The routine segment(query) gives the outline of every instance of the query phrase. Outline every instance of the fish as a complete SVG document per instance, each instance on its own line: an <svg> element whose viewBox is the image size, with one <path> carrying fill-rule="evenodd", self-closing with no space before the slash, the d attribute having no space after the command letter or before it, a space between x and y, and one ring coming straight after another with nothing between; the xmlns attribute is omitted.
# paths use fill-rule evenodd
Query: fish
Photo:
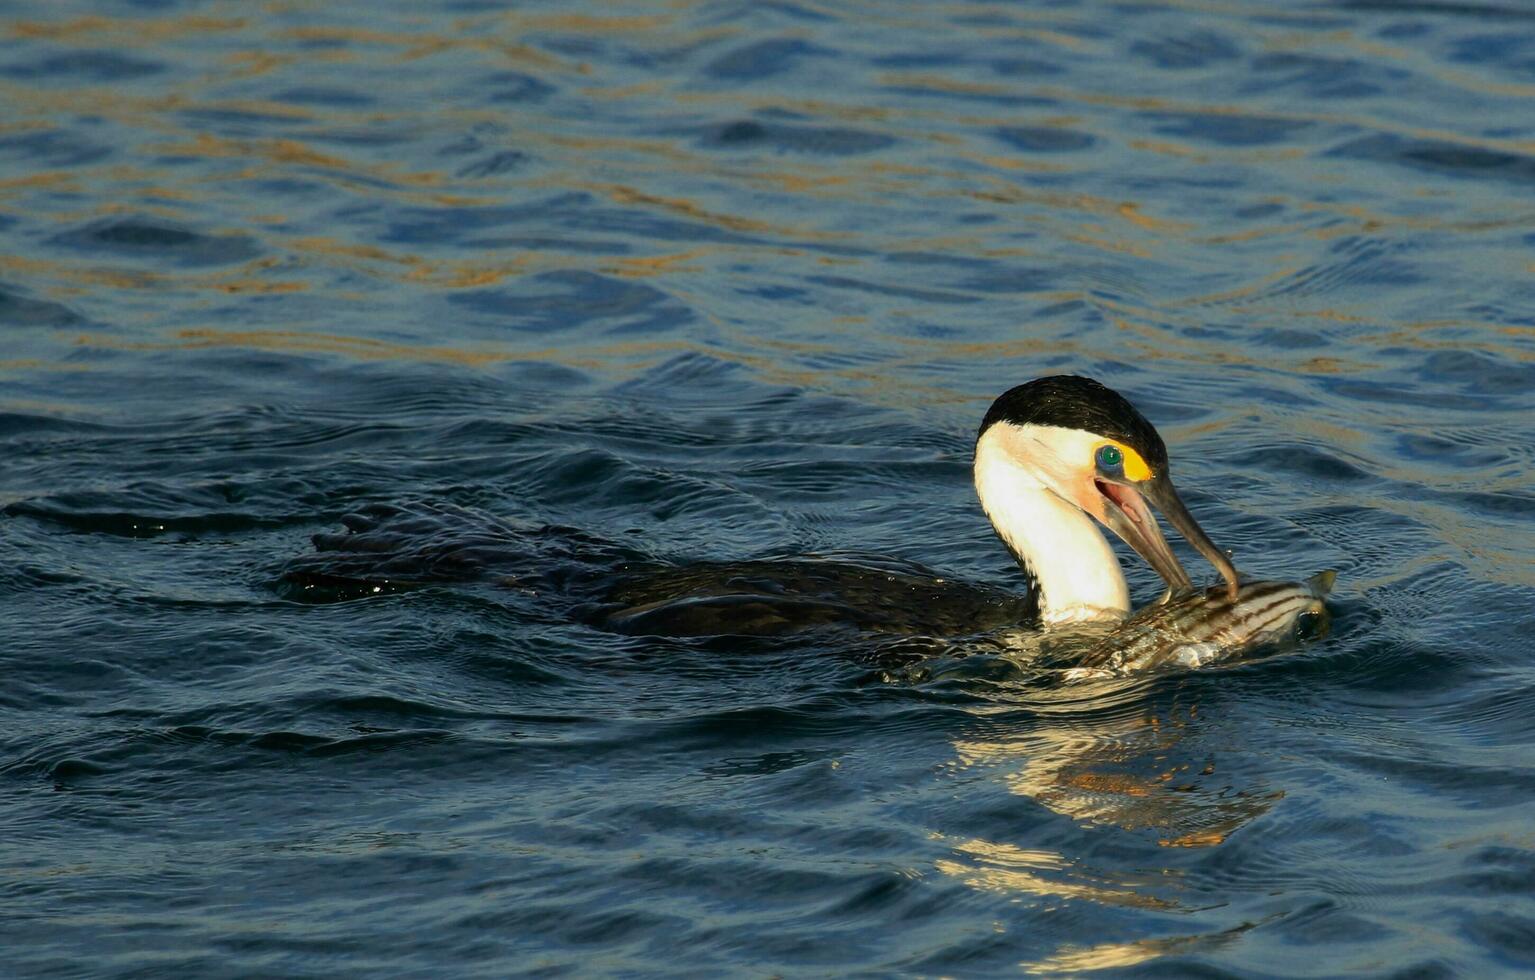
<svg viewBox="0 0 1535 980"><path fill-rule="evenodd" d="M1237 661L1264 652L1272 652L1326 636L1332 619L1326 601L1336 579L1336 572L1329 569L1300 582L1259 581L1242 584L1234 597L1225 585L1183 592L1145 607L1109 629L1084 651L1075 651L1065 677L1070 680L1122 676L1175 668L1194 669Z"/></svg>

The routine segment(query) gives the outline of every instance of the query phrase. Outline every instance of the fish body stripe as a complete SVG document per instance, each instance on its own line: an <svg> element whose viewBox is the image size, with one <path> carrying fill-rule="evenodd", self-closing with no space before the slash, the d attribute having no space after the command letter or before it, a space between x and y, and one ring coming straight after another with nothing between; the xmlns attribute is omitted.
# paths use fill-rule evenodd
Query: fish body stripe
<svg viewBox="0 0 1535 980"><path fill-rule="evenodd" d="M1121 673L1176 663L1195 666L1235 656L1275 640L1322 597L1309 583L1258 582L1244 586L1236 599L1231 599L1223 589L1215 588L1177 598L1163 605L1148 607L1122 624L1094 648L1082 662L1084 666L1105 668Z"/></svg>
<svg viewBox="0 0 1535 980"><path fill-rule="evenodd" d="M1253 622L1275 608L1302 598L1302 593L1284 594L1274 599L1275 592L1290 592L1289 588L1285 587L1260 597L1255 597L1249 602L1241 602L1228 610L1222 610L1226 615L1216 616L1212 615L1205 625L1204 633L1194 636L1199 640L1207 639L1217 630L1228 629L1233 626ZM1270 600L1259 607L1258 602L1264 599Z"/></svg>

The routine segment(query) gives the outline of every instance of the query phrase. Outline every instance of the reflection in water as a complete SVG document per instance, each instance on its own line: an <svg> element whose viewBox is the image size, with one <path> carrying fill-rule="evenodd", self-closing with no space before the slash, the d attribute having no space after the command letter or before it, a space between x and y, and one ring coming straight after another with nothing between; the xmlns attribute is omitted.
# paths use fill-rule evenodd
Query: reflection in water
<svg viewBox="0 0 1535 980"><path fill-rule="evenodd" d="M1161 911L1184 911L1178 904L1148 893L1153 888L1166 886L1159 876L1143 875L1133 882L1123 875L1110 879L1101 873L1088 872L1056 852L1024 849L1014 845L971 839L953 844L954 858L938 860L935 865L940 872L960 879L972 887L1014 896L1058 897Z"/></svg>
<svg viewBox="0 0 1535 980"><path fill-rule="evenodd" d="M1061 712L1030 713L1014 734L990 717L984 734L954 742L957 770L993 770L1012 792L1080 822L1155 834L1158 843L1167 847L1208 847L1222 843L1230 834L1265 813L1284 793L1261 785L1235 785L1219 770L1215 752L1204 736L1209 726L1196 705L1163 707L1144 702L1145 684L1130 684L1093 692L1071 691L1072 702Z"/></svg>
<svg viewBox="0 0 1535 980"><path fill-rule="evenodd" d="M1212 848L1269 810L1284 794L1251 780L1239 785L1219 772L1207 722L1196 705L1168 705L1150 698L1148 681L1130 681L1073 686L1055 693L1037 688L1012 694L1030 707L1016 712L1016 725L1007 723L1014 711L986 710L977 736L955 741L954 773L990 772L1012 792L1083 824L1151 834L1161 847ZM1182 915L1203 910L1209 903L1189 904L1175 897L1189 886L1176 868L1093 867L1058 852L975 838L953 842L951 855L935 861L936 870L978 890L1009 896L1064 900ZM1049 956L1019 964L1029 974L1073 974L1084 971L1129 967L1169 955L1193 954L1218 949L1254 926L1246 923L1215 933L1138 939L1089 945L1065 943Z"/></svg>
<svg viewBox="0 0 1535 980"><path fill-rule="evenodd" d="M1233 928L1210 934L1151 938L1124 942L1114 942L1091 946L1067 946L1054 955L1032 963L1020 964L1026 973L1040 975L1064 974L1071 975L1083 971L1130 967L1165 956L1215 951L1255 927L1254 923L1244 923Z"/></svg>

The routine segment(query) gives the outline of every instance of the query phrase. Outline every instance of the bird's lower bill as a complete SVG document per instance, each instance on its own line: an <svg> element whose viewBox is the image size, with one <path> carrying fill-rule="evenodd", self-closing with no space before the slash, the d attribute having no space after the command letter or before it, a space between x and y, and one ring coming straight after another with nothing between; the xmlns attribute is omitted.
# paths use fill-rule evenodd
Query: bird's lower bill
<svg viewBox="0 0 1535 980"><path fill-rule="evenodd" d="M1192 582L1187 572L1172 552L1147 501L1156 506L1176 529L1220 571L1233 596L1239 584L1237 572L1226 555L1217 548L1194 519L1165 477L1144 484L1145 496L1136 486L1099 479L1095 481L1096 488L1105 499L1105 524L1143 557L1174 591L1191 588Z"/></svg>
<svg viewBox="0 0 1535 980"><path fill-rule="evenodd" d="M1149 563L1152 567L1175 591L1192 587L1192 582L1185 569L1171 550L1154 515L1139 492L1130 486L1098 480L1095 485L1107 502L1105 524Z"/></svg>

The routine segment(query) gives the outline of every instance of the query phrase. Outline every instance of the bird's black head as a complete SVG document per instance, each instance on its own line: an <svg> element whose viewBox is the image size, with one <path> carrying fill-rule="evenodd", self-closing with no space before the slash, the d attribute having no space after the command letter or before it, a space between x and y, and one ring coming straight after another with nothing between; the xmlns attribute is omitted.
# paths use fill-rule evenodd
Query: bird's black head
<svg viewBox="0 0 1535 980"><path fill-rule="evenodd" d="M1165 472L1167 465L1167 449L1156 429L1124 397L1093 379L1076 376L1061 375L1041 378L1013 388L996 399L982 421L977 438L996 422L1004 421L1017 425L1041 425L1091 432L1134 448L1155 472Z"/></svg>

